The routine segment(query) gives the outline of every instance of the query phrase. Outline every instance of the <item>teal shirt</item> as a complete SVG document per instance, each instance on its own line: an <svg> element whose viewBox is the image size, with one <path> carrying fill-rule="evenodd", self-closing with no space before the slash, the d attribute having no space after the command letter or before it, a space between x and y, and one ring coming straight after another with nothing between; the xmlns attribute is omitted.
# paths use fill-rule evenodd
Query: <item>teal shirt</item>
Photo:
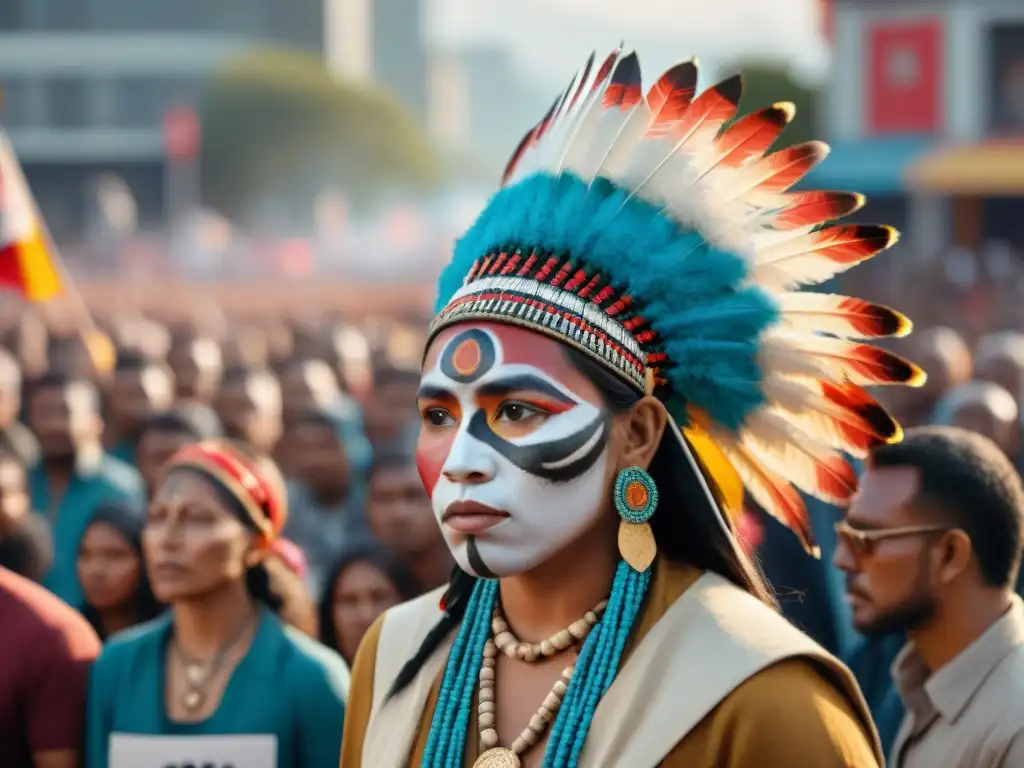
<svg viewBox="0 0 1024 768"><path fill-rule="evenodd" d="M172 722L166 717L164 703L164 677L166 649L173 623L169 614L114 636L105 646L94 666L89 683L86 742L86 768L108 768L109 737L114 733L172 736L197 736L255 734L276 736L278 768L334 768L338 767L349 676L348 668L340 656L282 622L268 610L263 610L250 648L233 672L215 712L203 722L185 724Z"/></svg>
<svg viewBox="0 0 1024 768"><path fill-rule="evenodd" d="M136 455L137 449L134 441L128 440L121 440L107 452L114 458L132 467L136 467Z"/></svg>
<svg viewBox="0 0 1024 768"><path fill-rule="evenodd" d="M53 535L53 563L42 584L69 604L81 608L83 598L76 571L76 559L78 547L95 507L104 501L123 501L138 507L141 515L144 509L145 497L144 485L137 470L105 454L98 464L88 473L75 473L58 508L53 509L49 486L41 464L30 470L29 484L33 509L51 520Z"/></svg>

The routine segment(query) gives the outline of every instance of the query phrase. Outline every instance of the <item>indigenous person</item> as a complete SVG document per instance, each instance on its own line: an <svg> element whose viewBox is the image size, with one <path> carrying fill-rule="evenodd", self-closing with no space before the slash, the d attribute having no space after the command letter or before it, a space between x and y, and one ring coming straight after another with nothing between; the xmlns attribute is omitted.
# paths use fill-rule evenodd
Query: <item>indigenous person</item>
<svg viewBox="0 0 1024 768"><path fill-rule="evenodd" d="M952 426L911 429L902 443L874 449L847 517L837 527L839 541L833 561L846 575L854 626L870 637L898 633L910 636L891 668L897 691L907 711L889 757L891 765L906 768L929 766L976 768L1024 765L1024 604L1014 592L1024 539L1024 488L1011 462L990 439Z"/></svg>
<svg viewBox="0 0 1024 768"><path fill-rule="evenodd" d="M286 514L281 478L273 476L267 461L258 461L226 442L212 441L189 446L174 456L151 504L143 538L146 564L156 597L171 606L168 614L110 640L97 662L89 686L86 768L134 768L141 765L243 765L255 768L324 768L337 766L348 676L347 667L338 656L277 618L289 611L273 588L265 564Z"/></svg>
<svg viewBox="0 0 1024 768"><path fill-rule="evenodd" d="M644 98L637 55L614 52L598 67L591 60L513 156L501 190L462 239L441 279L438 313L430 328L419 391L418 469L457 567L449 586L390 610L368 632L357 655L343 746L342 766L542 766L736 768L876 766L882 754L862 696L848 669L779 616L764 585L737 544L731 519L742 507L743 484L757 503L786 522L813 552L808 520L796 487L834 504L850 500L856 475L838 449L863 456L872 445L898 440L901 430L860 385L921 382L921 369L876 347L849 339L903 334L908 321L892 310L844 297L790 291L798 285L821 282L889 246L895 233L880 226L818 227L860 206L857 194L786 191L825 153L813 142L762 156L794 114L791 104L775 104L720 130L735 116L742 87L736 76L695 97L696 63L682 62L663 75Z"/></svg>
<svg viewBox="0 0 1024 768"><path fill-rule="evenodd" d="M140 511L119 502L104 502L95 509L79 547L77 562L78 577L84 593L84 604L82 612L102 641L117 632L150 620L160 614L164 607L155 598L144 566L141 541L144 519Z"/></svg>

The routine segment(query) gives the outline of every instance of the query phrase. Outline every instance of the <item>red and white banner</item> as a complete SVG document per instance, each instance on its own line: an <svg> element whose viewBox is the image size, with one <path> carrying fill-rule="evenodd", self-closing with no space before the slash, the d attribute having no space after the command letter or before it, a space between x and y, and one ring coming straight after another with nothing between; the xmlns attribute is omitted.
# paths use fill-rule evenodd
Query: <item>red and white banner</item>
<svg viewBox="0 0 1024 768"><path fill-rule="evenodd" d="M933 133L941 131L943 76L943 26L940 19L928 18L914 21L891 21L869 24L867 31L868 80L867 84L867 133Z"/></svg>

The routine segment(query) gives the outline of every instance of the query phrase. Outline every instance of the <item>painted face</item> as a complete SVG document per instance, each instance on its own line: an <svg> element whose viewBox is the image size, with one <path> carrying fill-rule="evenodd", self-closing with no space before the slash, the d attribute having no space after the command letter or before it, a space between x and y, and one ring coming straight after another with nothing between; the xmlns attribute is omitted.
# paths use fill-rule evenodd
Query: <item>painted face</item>
<svg viewBox="0 0 1024 768"><path fill-rule="evenodd" d="M423 425L417 447L417 467L446 541L460 567L475 575L491 578L524 572L544 562L595 524L603 510L611 417L596 387L566 361L559 343L530 331L496 323L448 328L433 341L426 360L418 400Z"/></svg>

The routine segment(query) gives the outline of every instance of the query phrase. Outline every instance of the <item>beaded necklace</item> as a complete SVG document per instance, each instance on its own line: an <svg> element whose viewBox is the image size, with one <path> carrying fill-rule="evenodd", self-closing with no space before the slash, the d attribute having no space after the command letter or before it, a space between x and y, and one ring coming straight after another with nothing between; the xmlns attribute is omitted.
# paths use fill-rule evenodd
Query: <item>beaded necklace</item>
<svg viewBox="0 0 1024 768"><path fill-rule="evenodd" d="M606 609L584 642L551 729L542 768L573 768L577 765L598 703L613 681L625 646L650 582L650 569L638 573L624 562L619 562ZM474 693L484 658L484 649L489 640L498 591L497 580L478 580L467 603L466 612L449 654L422 762L423 768L462 768Z"/></svg>

